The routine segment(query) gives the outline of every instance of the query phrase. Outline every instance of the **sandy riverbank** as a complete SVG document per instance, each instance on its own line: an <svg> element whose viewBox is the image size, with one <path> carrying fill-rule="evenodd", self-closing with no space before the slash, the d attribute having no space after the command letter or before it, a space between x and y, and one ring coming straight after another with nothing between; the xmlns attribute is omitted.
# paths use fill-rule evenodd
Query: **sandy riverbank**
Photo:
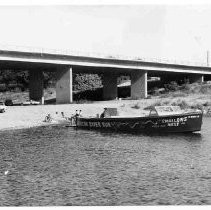
<svg viewBox="0 0 211 210"><path fill-rule="evenodd" d="M16 129L23 128L27 128L31 127L48 125L49 124L43 121L46 115L49 114L54 118L59 118L55 116L57 111L61 117L61 112L64 112L65 116L68 117L75 113L75 110L82 110L83 116L94 116L103 112L103 107L117 107L120 115L125 116L142 116L148 114L148 111L142 110L148 106L156 103L167 104L177 103L179 104L184 101L190 105L193 105L197 103L203 104L211 101L210 97L201 97L200 95L191 96L184 98L185 97L167 98L162 98L164 99L157 98L137 100L120 100L95 102L87 104L77 104L55 105L19 106L13 106L7 107L7 111L4 113L0 113L0 130Z"/></svg>
<svg viewBox="0 0 211 210"><path fill-rule="evenodd" d="M11 106L7 107L7 111L4 113L0 113L0 130L16 129L23 128L27 128L37 126L42 126L48 124L43 121L46 115L49 114L53 117L56 117L56 113L57 111L61 117L61 112L64 112L65 116L69 117L76 112L74 110L82 110L83 116L91 116L102 113L104 107L117 107L121 115L133 115L135 116L143 114L144 111L140 109L134 109L130 107L138 101L104 101L102 102L96 102L89 104L76 104L56 105L52 105L18 106ZM145 103L143 99L142 100L143 107ZM148 99L146 104L150 103Z"/></svg>

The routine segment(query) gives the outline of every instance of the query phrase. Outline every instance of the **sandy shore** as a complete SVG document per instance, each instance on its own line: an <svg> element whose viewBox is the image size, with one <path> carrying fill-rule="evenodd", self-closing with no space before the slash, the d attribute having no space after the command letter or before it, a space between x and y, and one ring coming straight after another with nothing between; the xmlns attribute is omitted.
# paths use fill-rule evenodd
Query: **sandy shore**
<svg viewBox="0 0 211 210"><path fill-rule="evenodd" d="M49 114L54 118L58 120L58 115L55 115L57 111L61 120L61 112L65 112L64 113L66 117L70 117L74 114L76 110L82 110L82 116L95 116L102 113L104 107L114 107L118 108L118 111L121 116L143 116L149 113L143 109L148 106L154 104L158 102L164 102L165 105L170 103L184 101L184 97L180 97L158 98L155 97L151 99L133 100L123 100L103 101L84 104L77 104L55 105L51 105L17 106L13 106L7 107L7 111L4 113L0 113L0 130L27 128L37 126L42 126L47 125L50 123L43 122L47 114ZM185 100L189 105L193 105L197 103L203 104L209 102L211 105L211 100L210 96L205 97L200 95L192 95L185 98Z"/></svg>
<svg viewBox="0 0 211 210"><path fill-rule="evenodd" d="M135 109L130 107L137 103L137 101L127 100L122 101L108 101L96 102L89 104L76 104L56 105L52 105L18 106L11 106L7 107L7 111L4 113L0 113L0 130L27 128L37 126L43 126L49 123L43 122L46 115L49 114L54 118L58 119L56 113L57 111L61 117L61 112L64 112L65 116L69 117L76 112L74 110L82 110L82 114L85 116L94 116L103 112L103 107L117 107L120 114L126 116L131 115L135 116L144 114L144 111L141 109ZM142 100L138 102L142 104L143 108L148 104L150 100Z"/></svg>

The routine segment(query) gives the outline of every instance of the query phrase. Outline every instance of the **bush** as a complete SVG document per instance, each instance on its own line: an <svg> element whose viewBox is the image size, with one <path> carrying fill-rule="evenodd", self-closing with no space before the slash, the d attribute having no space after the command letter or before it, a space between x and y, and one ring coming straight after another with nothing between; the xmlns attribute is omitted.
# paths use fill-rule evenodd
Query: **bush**
<svg viewBox="0 0 211 210"><path fill-rule="evenodd" d="M168 91L175 91L179 89L179 87L176 81L173 81L168 84L164 84L165 89Z"/></svg>
<svg viewBox="0 0 211 210"><path fill-rule="evenodd" d="M93 89L100 88L102 85L101 77L99 75L95 74L75 74L73 77L73 90L75 91L79 91L77 90L83 91Z"/></svg>
<svg viewBox="0 0 211 210"><path fill-rule="evenodd" d="M206 94L210 92L211 90L211 86L209 85L201 85L199 89L199 92L203 94Z"/></svg>
<svg viewBox="0 0 211 210"><path fill-rule="evenodd" d="M196 105L191 106L191 108L196 109L204 110L202 109L204 109L203 105L198 103L199 104L194 104Z"/></svg>
<svg viewBox="0 0 211 210"><path fill-rule="evenodd" d="M5 89L7 89L5 84L0 84L0 92L3 92L7 90Z"/></svg>
<svg viewBox="0 0 211 210"><path fill-rule="evenodd" d="M169 96L169 94L163 94L158 97L160 98L168 98Z"/></svg>
<svg viewBox="0 0 211 210"><path fill-rule="evenodd" d="M99 88L91 90L79 91L75 92L73 96L74 101L80 101L82 100L91 101L95 100L94 101L104 100L102 98L102 92L103 92L102 88Z"/></svg>
<svg viewBox="0 0 211 210"><path fill-rule="evenodd" d="M182 92L175 92L174 94L173 92L171 96L174 97L186 97L188 95L186 93Z"/></svg>
<svg viewBox="0 0 211 210"><path fill-rule="evenodd" d="M150 95L148 95L146 99L151 99L153 97Z"/></svg>
<svg viewBox="0 0 211 210"><path fill-rule="evenodd" d="M27 89L28 89L29 83L29 73L28 71L18 70L12 71L14 70L10 70L4 69L6 70L0 70L0 92L12 90L14 90L18 87L23 91ZM86 90L95 89L101 87L102 85L101 77L99 75L95 74L73 74L73 90L79 90L83 91ZM56 80L56 72L45 71L43 72L44 78L44 88L53 87L55 86Z"/></svg>
<svg viewBox="0 0 211 210"><path fill-rule="evenodd" d="M151 107L158 106L162 106L169 105L170 102L168 101L164 101L160 100L160 101L155 102L149 106L145 107L144 110L150 109Z"/></svg>
<svg viewBox="0 0 211 210"><path fill-rule="evenodd" d="M203 106L208 107L206 106L211 106L211 102L209 101L205 101L207 102L203 103Z"/></svg>
<svg viewBox="0 0 211 210"><path fill-rule="evenodd" d="M190 91L191 87L192 86L188 83L186 83L182 85L181 90Z"/></svg>
<svg viewBox="0 0 211 210"><path fill-rule="evenodd" d="M154 96L156 96L160 95L159 88L155 87L154 87L152 91Z"/></svg>
<svg viewBox="0 0 211 210"><path fill-rule="evenodd" d="M178 101L172 103L171 105L174 106L180 106L181 109L186 109L190 107L186 101L182 100L183 101L178 100Z"/></svg>

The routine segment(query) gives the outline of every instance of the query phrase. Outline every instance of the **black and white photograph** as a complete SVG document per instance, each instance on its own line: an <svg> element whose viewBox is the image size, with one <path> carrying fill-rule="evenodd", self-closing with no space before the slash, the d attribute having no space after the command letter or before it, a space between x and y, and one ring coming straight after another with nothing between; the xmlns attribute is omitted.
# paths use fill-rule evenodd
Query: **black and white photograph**
<svg viewBox="0 0 211 210"><path fill-rule="evenodd" d="M211 203L211 1L164 1L122 1L94 1L17 1L0 1L0 180L0 207L63 207L67 206L116 207L136 206L141 207L183 206L188 207L209 207Z"/></svg>

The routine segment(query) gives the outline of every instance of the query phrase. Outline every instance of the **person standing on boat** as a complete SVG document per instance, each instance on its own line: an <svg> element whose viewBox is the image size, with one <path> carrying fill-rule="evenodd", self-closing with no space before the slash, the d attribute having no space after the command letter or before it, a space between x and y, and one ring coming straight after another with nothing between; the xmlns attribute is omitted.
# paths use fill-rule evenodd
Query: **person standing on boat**
<svg viewBox="0 0 211 210"><path fill-rule="evenodd" d="M83 116L82 115L82 110L80 110L79 113L79 117Z"/></svg>
<svg viewBox="0 0 211 210"><path fill-rule="evenodd" d="M76 110L76 112L75 116L78 117L80 114L79 110Z"/></svg>
<svg viewBox="0 0 211 210"><path fill-rule="evenodd" d="M74 118L73 116L71 122L73 119L74 123L73 122L71 123L77 125L77 120L79 116L80 118L81 114L81 110L79 111L80 110L76 110L76 115L75 113Z"/></svg>

